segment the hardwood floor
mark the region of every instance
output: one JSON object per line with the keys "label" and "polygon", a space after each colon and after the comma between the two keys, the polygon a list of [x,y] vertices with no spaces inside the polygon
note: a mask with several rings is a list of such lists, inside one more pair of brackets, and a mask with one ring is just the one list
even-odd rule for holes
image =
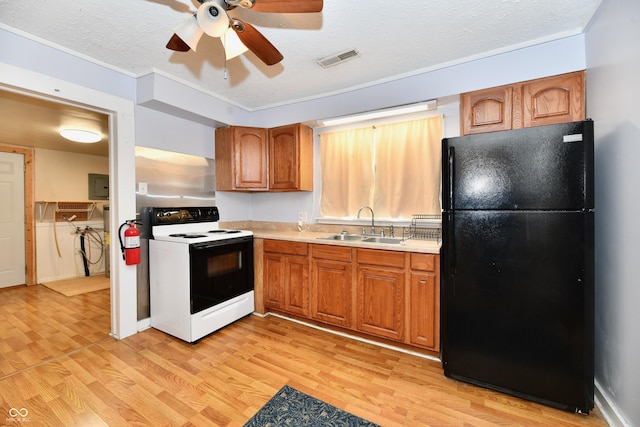
{"label": "hardwood floor", "polygon": [[108,290],[66,298],[42,286],[0,290],[0,425],[21,425],[10,418],[10,408],[29,411],[22,425],[41,426],[145,425],[154,426],[174,425],[182,426],[242,425],[285,384],[383,426],[605,426],[606,422],[596,408],[589,416],[576,415],[445,378],[439,362],[355,341],[272,316],[264,318],[251,315],[193,344],[186,343],[151,328],[121,341],[109,338]]}

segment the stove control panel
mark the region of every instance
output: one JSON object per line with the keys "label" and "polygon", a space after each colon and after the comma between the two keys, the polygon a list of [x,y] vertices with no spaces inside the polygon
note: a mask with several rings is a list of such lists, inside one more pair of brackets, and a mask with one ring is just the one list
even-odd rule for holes
{"label": "stove control panel", "polygon": [[219,221],[219,212],[217,207],[213,206],[211,207],[194,207],[172,208],[167,208],[165,207],[152,209],[152,219],[153,225],[166,225],[191,223],[210,222],[215,222]]}

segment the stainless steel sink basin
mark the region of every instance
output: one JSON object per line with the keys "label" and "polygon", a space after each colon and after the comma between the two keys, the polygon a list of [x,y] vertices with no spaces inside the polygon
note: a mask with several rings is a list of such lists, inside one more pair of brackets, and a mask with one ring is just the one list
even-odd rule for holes
{"label": "stainless steel sink basin", "polygon": [[361,241],[365,238],[364,237],[360,235],[350,234],[334,234],[336,235],[331,235],[323,237],[320,237],[320,239],[330,240],[345,241]]}
{"label": "stainless steel sink basin", "polygon": [[363,242],[372,243],[396,244],[400,244],[403,240],[398,238],[384,237],[367,237],[362,240]]}
{"label": "stainless steel sink basin", "polygon": [[402,241],[402,239],[396,238],[376,236],[370,236],[354,234],[335,234],[330,236],[319,237],[319,239],[327,240],[342,241],[359,241],[369,243],[394,244],[400,244]]}

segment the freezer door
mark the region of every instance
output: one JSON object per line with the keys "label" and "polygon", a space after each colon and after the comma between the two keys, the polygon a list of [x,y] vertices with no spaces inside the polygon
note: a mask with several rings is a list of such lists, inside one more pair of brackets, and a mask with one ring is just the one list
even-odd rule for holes
{"label": "freezer door", "polygon": [[490,209],[579,210],[593,208],[592,172],[593,168],[593,121],[587,121],[444,139],[443,144],[443,205],[445,210]]}
{"label": "freezer door", "polygon": [[593,213],[503,212],[464,211],[445,219],[445,262],[443,266],[442,313],[442,361],[446,375],[570,410],[589,411],[593,406],[593,267],[588,260],[592,259],[593,245],[590,231],[593,225]]}

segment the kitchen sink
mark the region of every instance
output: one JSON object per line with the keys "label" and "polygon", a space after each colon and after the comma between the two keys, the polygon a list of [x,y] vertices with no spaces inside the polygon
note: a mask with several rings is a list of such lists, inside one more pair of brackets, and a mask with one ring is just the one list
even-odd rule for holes
{"label": "kitchen sink", "polygon": [[362,240],[363,242],[372,243],[396,244],[400,244],[403,240],[398,238],[384,237],[367,237]]}
{"label": "kitchen sink", "polygon": [[353,234],[334,234],[336,235],[331,235],[319,238],[322,239],[328,240],[347,241],[362,241],[364,238],[364,236]]}
{"label": "kitchen sink", "polygon": [[325,240],[346,241],[359,241],[369,243],[396,244],[400,244],[402,241],[402,239],[396,238],[376,236],[370,236],[354,234],[335,234],[318,238]]}

